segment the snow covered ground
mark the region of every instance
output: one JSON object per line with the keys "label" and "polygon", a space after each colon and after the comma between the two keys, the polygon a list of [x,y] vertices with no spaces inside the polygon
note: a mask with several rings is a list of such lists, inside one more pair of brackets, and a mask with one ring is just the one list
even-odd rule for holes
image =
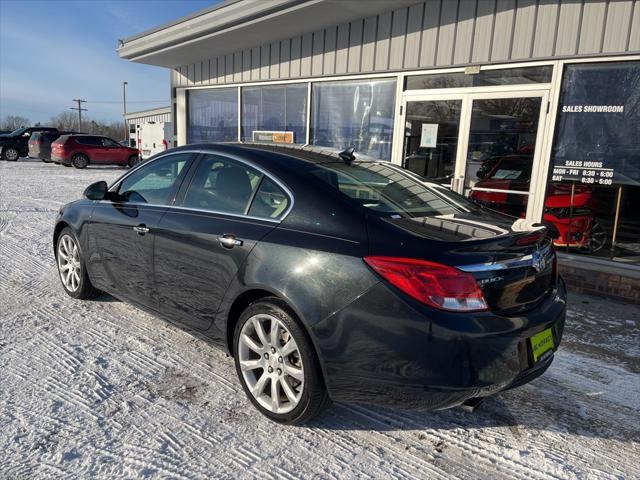
{"label": "snow covered ground", "polygon": [[305,427],[279,427],[260,416],[243,396],[230,358],[198,336],[107,296],[84,302],[67,297],[59,284],[53,260],[51,234],[57,207],[80,196],[85,186],[98,179],[113,180],[124,171],[117,168],[92,168],[82,171],[23,159],[19,163],[0,162],[0,478],[264,478],[420,477],[425,478],[640,478],[640,309],[585,296],[571,296],[565,340],[550,370],[533,383],[490,399],[472,415],[458,410],[420,413],[351,405],[334,405],[320,419]]}

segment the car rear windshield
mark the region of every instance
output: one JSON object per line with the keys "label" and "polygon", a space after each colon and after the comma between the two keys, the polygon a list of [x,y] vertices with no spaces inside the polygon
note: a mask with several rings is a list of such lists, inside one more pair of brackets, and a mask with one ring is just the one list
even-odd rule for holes
{"label": "car rear windshield", "polygon": [[376,162],[353,162],[349,165],[341,162],[317,164],[312,167],[310,173],[359,204],[383,216],[396,217],[416,217],[450,215],[477,210],[478,206],[464,197],[438,185],[425,183],[421,178],[407,171],[388,164]]}

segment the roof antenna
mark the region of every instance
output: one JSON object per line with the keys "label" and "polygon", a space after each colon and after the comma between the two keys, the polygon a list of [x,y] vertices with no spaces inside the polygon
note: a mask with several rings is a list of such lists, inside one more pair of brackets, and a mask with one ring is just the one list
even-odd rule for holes
{"label": "roof antenna", "polygon": [[355,154],[354,156],[355,148],[353,147],[348,147],[348,148],[338,153],[339,156],[343,161],[346,165],[350,166],[352,162],[356,159]]}

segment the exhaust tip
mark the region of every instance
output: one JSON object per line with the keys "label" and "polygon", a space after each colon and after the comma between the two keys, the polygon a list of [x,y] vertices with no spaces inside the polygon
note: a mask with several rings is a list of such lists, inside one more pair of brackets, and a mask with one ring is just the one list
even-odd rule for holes
{"label": "exhaust tip", "polygon": [[462,410],[468,413],[473,413],[484,401],[484,397],[475,397],[467,400],[459,406],[463,409]]}

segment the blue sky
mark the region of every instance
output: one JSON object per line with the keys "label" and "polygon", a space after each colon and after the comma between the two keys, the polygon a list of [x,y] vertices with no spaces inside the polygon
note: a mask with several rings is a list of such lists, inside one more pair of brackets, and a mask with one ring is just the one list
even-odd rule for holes
{"label": "blue sky", "polygon": [[51,117],[73,106],[72,98],[87,99],[88,116],[107,121],[120,119],[122,114],[122,82],[127,80],[127,110],[132,111],[169,105],[169,71],[163,68],[137,64],[119,59],[115,51],[118,40],[202,9],[218,2],[211,0],[0,0],[0,119],[8,115],[21,115],[35,122],[45,122]]}

